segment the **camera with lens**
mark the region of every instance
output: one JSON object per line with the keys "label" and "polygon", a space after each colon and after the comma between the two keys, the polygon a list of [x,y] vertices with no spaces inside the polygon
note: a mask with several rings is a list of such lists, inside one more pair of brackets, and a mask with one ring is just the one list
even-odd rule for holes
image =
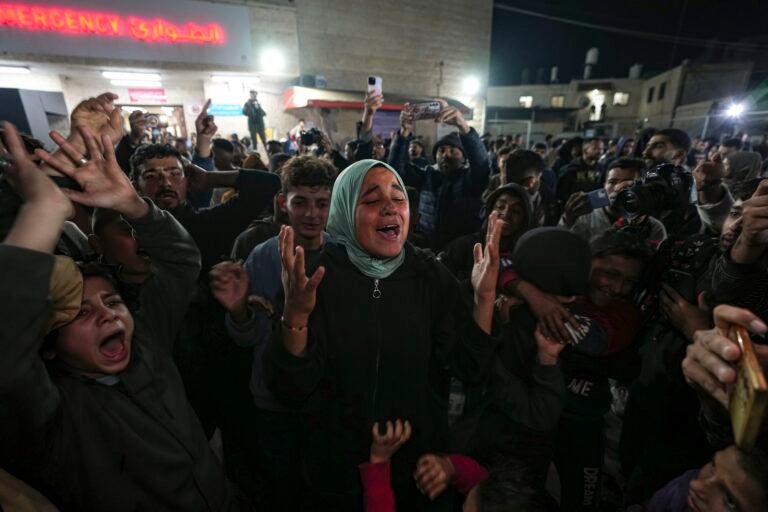
{"label": "camera with lens", "polygon": [[648,171],[642,181],[630,188],[620,192],[615,199],[615,207],[625,219],[630,221],[640,216],[645,215],[660,217],[663,212],[682,210],[688,205],[693,181],[692,176],[681,167],[670,164],[662,164]]}
{"label": "camera with lens", "polygon": [[301,145],[306,146],[310,146],[316,144],[321,146],[322,136],[322,132],[316,128],[312,128],[308,130],[304,130],[300,132],[300,141]]}

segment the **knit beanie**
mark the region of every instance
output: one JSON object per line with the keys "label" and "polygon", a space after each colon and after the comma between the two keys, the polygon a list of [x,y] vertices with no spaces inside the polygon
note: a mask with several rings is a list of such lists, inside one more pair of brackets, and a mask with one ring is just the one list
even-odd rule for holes
{"label": "knit beanie", "polygon": [[458,148],[466,159],[466,154],[458,132],[452,132],[439,139],[433,148],[433,159],[435,159],[439,148],[443,146],[452,146]]}
{"label": "knit beanie", "polygon": [[561,296],[576,296],[585,294],[589,286],[591,267],[591,251],[588,243],[578,235],[566,229],[550,227],[543,227],[527,231],[518,241],[513,256],[514,266],[519,278],[529,282],[544,292]]}

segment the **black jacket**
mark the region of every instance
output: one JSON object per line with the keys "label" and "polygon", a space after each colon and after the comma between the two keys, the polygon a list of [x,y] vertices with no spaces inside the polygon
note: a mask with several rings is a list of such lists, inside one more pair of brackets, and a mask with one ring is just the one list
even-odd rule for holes
{"label": "black jacket", "polygon": [[249,224],[270,206],[273,198],[280,188],[279,176],[267,172],[252,170],[240,170],[235,187],[239,193],[227,202],[213,207],[198,210],[186,203],[170,211],[190,234],[200,249],[203,273],[219,262],[228,259],[237,236],[247,228]]}
{"label": "black jacket", "polygon": [[142,246],[151,257],[155,271],[143,288],[140,312],[136,314],[131,361],[113,386],[82,377],[54,362],[46,366],[38,354],[42,332],[49,315],[48,289],[53,261],[52,255],[0,245],[0,301],[4,306],[0,311],[0,352],[0,402],[12,405],[20,430],[0,432],[1,441],[23,449],[23,470],[43,480],[60,502],[62,510],[94,511],[179,510],[237,510],[236,498],[186,398],[185,391],[171,357],[172,346],[200,270],[199,252],[185,230],[167,213],[153,206],[145,218],[130,221]]}
{"label": "black jacket", "polygon": [[406,185],[412,186],[421,192],[424,187],[430,187],[436,197],[436,208],[435,229],[432,235],[432,248],[438,251],[457,237],[475,232],[480,228],[482,203],[481,196],[488,183],[490,172],[490,162],[483,143],[475,130],[471,129],[469,134],[459,136],[469,164],[467,168],[448,175],[444,174],[433,166],[419,167],[413,164],[408,157],[407,150],[411,138],[404,138],[397,135],[393,140],[389,160],[390,165],[398,171]]}
{"label": "black jacket", "polygon": [[[317,292],[317,304],[309,322],[309,339],[306,358],[296,357],[286,351],[282,343],[280,323],[276,324],[275,335],[266,352],[265,367],[267,385],[279,400],[296,407],[314,399],[323,405],[323,413],[307,451],[307,476],[311,489],[332,489],[347,495],[361,492],[356,466],[369,458],[372,423],[398,419],[409,420],[413,426],[413,437],[393,456],[391,476],[399,507],[418,506],[417,510],[429,510],[429,503],[417,490],[412,476],[418,457],[426,453],[445,452],[448,448],[448,397],[451,374],[457,375],[469,382],[481,381],[496,345],[467,315],[469,306],[461,301],[458,283],[430,254],[406,244],[406,260],[391,276],[378,282],[380,298],[373,298],[375,282],[354,267],[342,246],[327,243],[319,261],[327,270]],[[339,489],[347,481],[349,488]]]}
{"label": "black jacket", "polygon": [[564,167],[561,171],[561,175],[557,183],[557,199],[564,205],[572,194],[578,191],[587,192],[600,188],[603,183],[603,174],[600,165],[590,166],[580,156]]}

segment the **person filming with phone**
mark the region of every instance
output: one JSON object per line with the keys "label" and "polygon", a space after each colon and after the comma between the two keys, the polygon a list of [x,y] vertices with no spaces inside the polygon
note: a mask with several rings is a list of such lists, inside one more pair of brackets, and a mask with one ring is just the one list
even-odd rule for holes
{"label": "person filming with phone", "polygon": [[265,131],[264,117],[267,115],[258,100],[258,92],[251,89],[249,99],[245,103],[242,110],[243,115],[247,116],[248,120],[248,127],[254,151],[258,151],[257,136],[260,137],[265,150],[267,149],[267,141]]}
{"label": "person filming with phone", "polygon": [[[445,99],[426,104],[406,105],[400,116],[400,129],[392,143],[389,160],[390,165],[396,169],[407,185],[415,187],[419,192],[419,207],[420,221],[416,229],[430,239],[433,249],[439,250],[458,237],[475,232],[480,228],[482,220],[480,213],[482,206],[481,194],[487,185],[490,173],[490,160],[478,133],[469,126],[458,108],[449,106]],[[417,117],[455,126],[459,131],[450,133],[438,140],[433,149],[435,165],[420,167],[408,157],[408,148],[413,136],[413,124]],[[434,104],[439,110],[434,111],[428,109]],[[415,108],[425,106],[426,113]]]}
{"label": "person filming with phone", "polygon": [[622,158],[613,162],[606,176],[603,188],[588,193],[579,191],[572,194],[565,203],[564,212],[559,224],[570,229],[588,241],[617,224],[628,224],[645,239],[657,244],[667,238],[667,232],[662,223],[652,216],[646,215],[637,216],[629,220],[623,219],[621,213],[616,207],[616,199],[620,192],[633,186],[640,180],[644,169],[644,162],[638,159]]}

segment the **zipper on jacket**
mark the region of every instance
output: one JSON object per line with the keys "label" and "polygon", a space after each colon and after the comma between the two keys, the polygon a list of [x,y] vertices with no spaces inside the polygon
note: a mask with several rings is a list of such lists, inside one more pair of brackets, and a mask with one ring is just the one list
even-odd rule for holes
{"label": "zipper on jacket", "polygon": [[372,296],[375,300],[373,306],[377,336],[377,348],[375,366],[374,383],[371,406],[372,410],[371,415],[371,420],[375,422],[376,406],[378,392],[381,349],[381,333],[377,303],[379,298],[381,297],[381,291],[379,288],[379,279],[374,279],[374,288]]}

